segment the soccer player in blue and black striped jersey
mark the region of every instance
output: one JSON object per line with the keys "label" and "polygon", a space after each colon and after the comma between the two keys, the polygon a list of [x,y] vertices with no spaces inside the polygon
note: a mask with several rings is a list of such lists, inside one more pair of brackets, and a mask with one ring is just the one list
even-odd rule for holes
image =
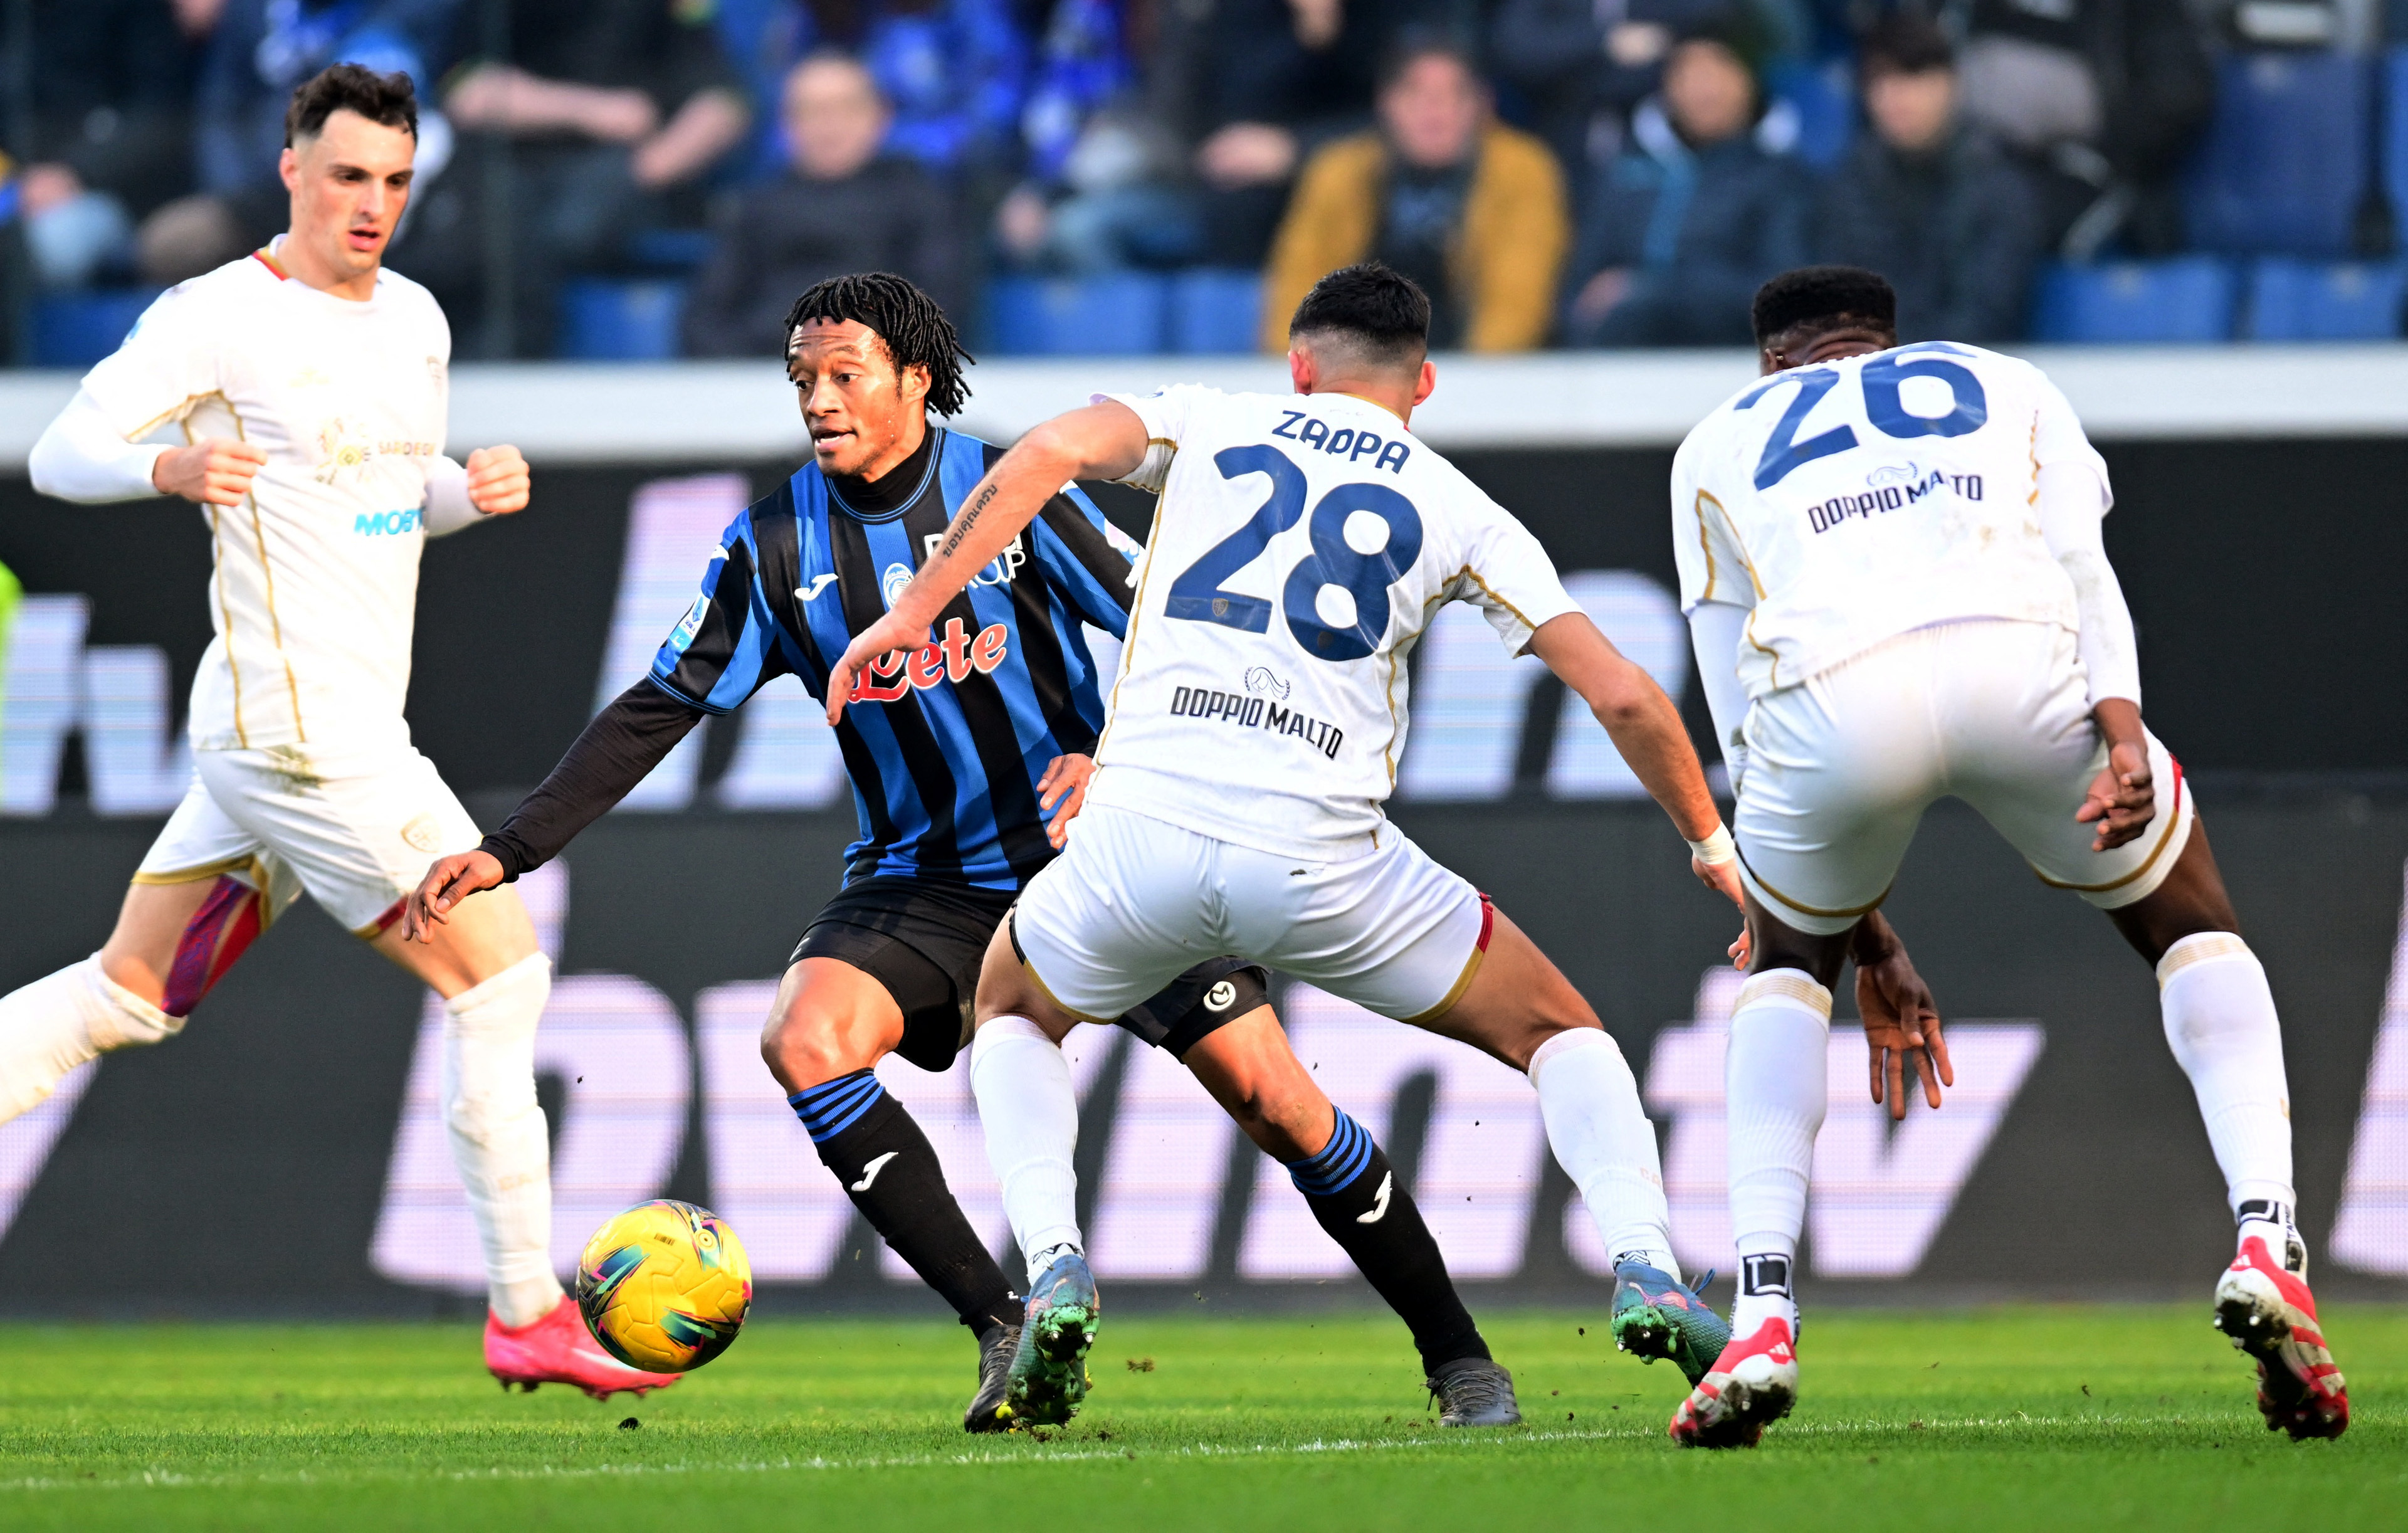
{"label": "soccer player in blue and black striped jersey", "polygon": [[[939,616],[933,643],[864,674],[837,729],[862,828],[847,853],[844,885],[802,935],[764,1031],[764,1055],[826,1165],[870,1224],[980,1338],[982,1384],[964,1423],[972,1432],[1067,1420],[1085,1390],[1078,1366],[1021,1371],[1048,1387],[1006,1398],[1007,1376],[1021,1337],[1022,1302],[959,1209],[924,1135],[872,1072],[885,1053],[941,1071],[966,1043],[984,951],[1024,883],[1053,860],[1080,805],[1105,710],[1083,627],[1125,631],[1134,547],[1069,485]],[[412,931],[441,921],[461,899],[538,867],[633,787],[706,715],[729,713],[768,680],[792,672],[823,702],[829,667],[913,575],[1002,450],[928,421],[960,409],[964,354],[942,311],[902,278],[873,273],[835,279],[806,292],[789,314],[788,369],[813,440],[814,460],[734,522],[709,564],[699,596],[659,652],[651,674],[604,709],[549,777],[479,849],[437,862],[410,903]],[[1508,1373],[1491,1360],[1415,1205],[1368,1133],[1327,1101],[1284,1042],[1260,969],[1225,957],[1192,967],[1120,1024],[1182,1060],[1263,1150],[1285,1163],[1321,1224],[1409,1325],[1448,1425],[1503,1425],[1518,1420]],[[1040,1172],[1072,1179],[1068,1163]]]}

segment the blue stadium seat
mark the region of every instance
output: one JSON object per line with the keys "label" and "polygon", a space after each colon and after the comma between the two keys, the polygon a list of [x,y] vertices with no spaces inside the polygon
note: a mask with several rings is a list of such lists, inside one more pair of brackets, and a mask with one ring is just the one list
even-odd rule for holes
{"label": "blue stadium seat", "polygon": [[1129,272],[1078,279],[1001,278],[991,283],[988,294],[995,352],[1010,355],[1152,354],[1166,349],[1169,282],[1161,276]]}
{"label": "blue stadium seat", "polygon": [[2408,263],[2323,263],[2268,257],[2257,263],[2250,276],[2248,335],[2258,340],[2374,340],[2401,337],[2403,303],[2408,301]]}
{"label": "blue stadium seat", "polygon": [[2091,265],[2056,264],[2044,269],[2039,281],[2033,319],[2033,338],[2040,341],[2123,343],[2214,342],[2229,339],[2233,333],[2239,277],[2229,263],[2213,256],[2183,256],[2161,261],[2113,263]]}
{"label": "blue stadium seat", "polygon": [[708,260],[716,239],[712,231],[706,229],[666,228],[638,231],[628,238],[625,249],[627,258],[642,269],[670,272],[690,272],[700,266]]}
{"label": "blue stadium seat", "polygon": [[1819,170],[1828,170],[1843,159],[1853,136],[1857,109],[1852,68],[1845,60],[1801,61],[1792,60],[1770,64],[1766,77],[1766,93],[1776,107],[1785,103],[1797,119],[1798,137],[1793,150],[1799,159]]}
{"label": "blue stadium seat", "polygon": [[682,281],[661,279],[628,280],[582,279],[564,282],[558,297],[559,314],[555,353],[564,359],[596,361],[655,361],[674,359],[681,354],[680,327],[687,289]]}
{"label": "blue stadium seat", "polygon": [[2372,120],[2372,72],[2362,56],[2334,52],[2239,52],[2220,62],[2215,109],[2189,175],[2186,200],[2191,242],[2200,248],[2226,252],[2340,257],[2353,253],[2355,223],[2369,181]]}
{"label": "blue stadium seat", "polygon": [[2408,230],[2408,47],[2398,47],[2386,53],[2382,61],[2381,182],[2392,209],[2395,229]]}
{"label": "blue stadium seat", "polygon": [[144,289],[108,289],[48,295],[36,300],[31,322],[33,365],[47,367],[87,367],[114,351],[161,290]]}
{"label": "blue stadium seat", "polygon": [[1249,270],[1194,268],[1177,273],[1171,279],[1168,300],[1170,351],[1189,354],[1230,354],[1253,352],[1258,348],[1262,289],[1260,273]]}

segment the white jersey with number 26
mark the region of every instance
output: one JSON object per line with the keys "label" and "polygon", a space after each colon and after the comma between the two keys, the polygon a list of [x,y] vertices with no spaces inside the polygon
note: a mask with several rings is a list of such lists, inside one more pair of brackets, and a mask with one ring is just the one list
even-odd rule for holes
{"label": "white jersey with number 26", "polygon": [[1535,537],[1382,407],[1348,394],[1269,395],[1181,385],[1146,397],[1112,396],[1141,417],[1153,445],[1129,482],[1159,493],[1090,799],[1259,850],[1326,862],[1374,851],[1408,730],[1409,652],[1440,604],[1457,598],[1481,607],[1511,653],[1522,652],[1536,627],[1576,608]]}
{"label": "white jersey with number 26", "polygon": [[2109,502],[2107,471],[2062,394],[2037,367],[2018,359],[1956,343],[1929,342],[1785,371],[1744,389],[1694,429],[1676,456],[1671,483],[1674,541],[1684,611],[1707,600],[1754,608],[1738,657],[1739,678],[1756,698],[1799,683],[1898,634],[1944,622],[1988,617],[2046,623],[2079,631],[2075,590],[2046,545],[2033,507],[2040,468],[2052,463],[2077,462],[2097,474],[2103,504]]}

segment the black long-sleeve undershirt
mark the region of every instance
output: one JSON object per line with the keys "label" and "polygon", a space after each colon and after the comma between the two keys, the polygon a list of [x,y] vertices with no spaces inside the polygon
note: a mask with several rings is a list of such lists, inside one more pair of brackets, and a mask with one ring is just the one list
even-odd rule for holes
{"label": "black long-sleeve undershirt", "polygon": [[705,717],[704,710],[681,701],[647,679],[637,681],[593,719],[545,780],[520,803],[498,831],[484,837],[480,848],[496,858],[509,881],[552,859],[581,830],[622,800]]}
{"label": "black long-sleeve undershirt", "polygon": [[[593,719],[542,783],[521,802],[499,830],[484,838],[480,848],[495,857],[509,881],[555,857],[572,838],[623,799],[705,716],[704,710],[683,702],[645,678],[628,688]],[[845,504],[861,516],[884,517],[912,500],[924,484],[940,433],[932,427],[908,456],[872,481],[853,476],[829,476],[829,483]]]}

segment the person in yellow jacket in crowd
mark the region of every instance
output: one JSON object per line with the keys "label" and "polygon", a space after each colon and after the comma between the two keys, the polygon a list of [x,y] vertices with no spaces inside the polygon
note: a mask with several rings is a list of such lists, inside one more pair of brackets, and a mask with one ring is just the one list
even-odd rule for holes
{"label": "person in yellow jacket in crowd", "polygon": [[1464,51],[1441,40],[1401,47],[1381,73],[1376,128],[1331,142],[1309,159],[1272,247],[1265,279],[1262,346],[1268,352],[1286,351],[1288,317],[1312,285],[1329,271],[1373,257],[1413,279],[1433,298],[1433,346],[1495,353],[1532,349],[1545,342],[1571,229],[1563,178],[1552,154],[1539,138],[1495,122],[1487,85]]}

